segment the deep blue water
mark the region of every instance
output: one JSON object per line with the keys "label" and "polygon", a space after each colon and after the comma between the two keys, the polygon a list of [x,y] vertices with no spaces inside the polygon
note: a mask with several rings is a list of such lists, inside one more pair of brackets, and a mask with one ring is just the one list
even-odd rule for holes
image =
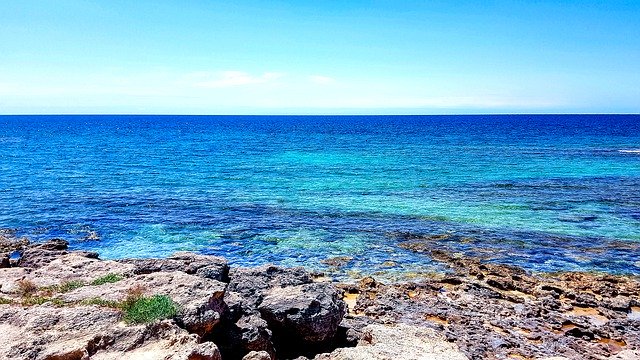
{"label": "deep blue water", "polygon": [[342,271],[355,276],[359,273],[433,271],[441,268],[427,256],[399,248],[398,242],[420,235],[451,234],[447,239],[434,241],[435,246],[454,252],[480,256],[486,260],[520,265],[533,270],[595,270],[640,275],[640,115],[546,116],[315,116],[225,116],[0,116],[0,227],[11,228],[36,240],[58,237],[69,239],[73,248],[99,251],[103,258],[163,256],[180,249],[226,256],[232,263],[248,265],[270,262],[326,269],[320,260],[334,256],[354,257]]}

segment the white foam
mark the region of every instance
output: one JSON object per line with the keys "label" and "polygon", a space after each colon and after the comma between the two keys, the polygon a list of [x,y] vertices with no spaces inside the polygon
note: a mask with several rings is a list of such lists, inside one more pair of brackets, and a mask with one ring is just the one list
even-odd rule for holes
{"label": "white foam", "polygon": [[640,154],[640,149],[624,149],[622,150],[618,150],[619,152],[624,153],[635,153]]}

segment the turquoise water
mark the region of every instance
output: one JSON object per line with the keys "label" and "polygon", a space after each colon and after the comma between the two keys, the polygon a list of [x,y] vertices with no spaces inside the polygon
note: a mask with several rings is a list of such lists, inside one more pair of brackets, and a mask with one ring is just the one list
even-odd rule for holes
{"label": "turquoise water", "polygon": [[427,256],[397,247],[399,242],[420,236],[450,234],[448,238],[434,242],[435,247],[540,271],[587,270],[640,274],[640,116],[424,116],[336,117],[50,116],[0,116],[0,227],[12,228],[37,240],[58,237],[69,239],[73,248],[99,251],[103,258],[164,256],[179,249],[226,256],[234,264],[251,265],[269,262],[328,270],[321,260],[335,256],[353,257],[340,273],[410,272],[442,269]]}

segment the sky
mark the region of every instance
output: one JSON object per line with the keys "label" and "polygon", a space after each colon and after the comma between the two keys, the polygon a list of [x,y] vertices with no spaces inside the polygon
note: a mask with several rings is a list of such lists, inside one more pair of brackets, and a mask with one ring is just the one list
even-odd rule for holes
{"label": "sky", "polygon": [[640,113],[640,1],[479,1],[323,0],[317,1],[111,0],[107,1],[47,0],[0,1],[0,114],[63,114],[76,113],[131,114],[446,114],[487,113]]}

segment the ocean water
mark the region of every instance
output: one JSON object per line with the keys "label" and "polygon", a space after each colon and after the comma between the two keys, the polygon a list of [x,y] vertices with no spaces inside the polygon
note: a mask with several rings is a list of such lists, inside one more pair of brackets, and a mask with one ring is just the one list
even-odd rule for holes
{"label": "ocean water", "polygon": [[[424,238],[434,247],[455,253],[478,256],[487,261],[519,265],[534,271],[589,270],[640,275],[640,116],[582,115],[519,116],[18,116],[0,116],[0,225],[37,240],[60,237],[70,240],[72,248],[98,251],[103,258],[166,256],[178,249],[225,256],[236,265],[271,263],[307,266],[342,276],[442,271],[444,267],[424,253],[417,253],[397,246],[408,239]],[[336,256],[349,257],[344,266],[335,270],[321,261]]]}

